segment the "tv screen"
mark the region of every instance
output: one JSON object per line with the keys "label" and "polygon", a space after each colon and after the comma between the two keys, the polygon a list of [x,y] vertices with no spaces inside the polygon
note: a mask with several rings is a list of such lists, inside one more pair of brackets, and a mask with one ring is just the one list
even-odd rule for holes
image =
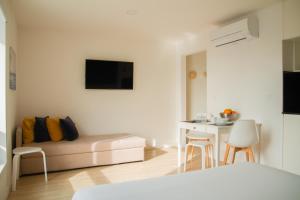
{"label": "tv screen", "polygon": [[283,113],[286,114],[300,114],[300,72],[283,72]]}
{"label": "tv screen", "polygon": [[94,60],[86,59],[86,76],[85,85],[86,89],[133,89],[133,62],[110,61],[104,60]]}

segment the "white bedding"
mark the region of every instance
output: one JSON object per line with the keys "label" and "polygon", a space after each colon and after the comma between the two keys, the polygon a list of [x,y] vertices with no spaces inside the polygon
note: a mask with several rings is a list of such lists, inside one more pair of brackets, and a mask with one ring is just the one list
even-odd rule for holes
{"label": "white bedding", "polygon": [[73,200],[161,200],[222,200],[285,200],[300,200],[300,176],[295,175],[290,173],[256,164],[250,164],[246,163],[244,164],[234,165],[206,170],[187,173],[176,175],[138,181],[129,182],[114,184],[100,185],[81,190],[74,194]]}

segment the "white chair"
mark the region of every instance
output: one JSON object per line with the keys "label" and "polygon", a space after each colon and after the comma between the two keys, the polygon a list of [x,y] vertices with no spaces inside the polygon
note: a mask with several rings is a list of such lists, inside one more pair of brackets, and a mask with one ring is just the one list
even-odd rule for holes
{"label": "white chair", "polygon": [[45,182],[49,181],[48,180],[47,176],[46,157],[44,151],[39,147],[18,147],[13,150],[14,158],[13,156],[13,160],[12,183],[12,190],[15,191],[16,189],[16,180],[19,179],[20,163],[21,156],[26,154],[37,153],[41,153],[43,157],[43,161],[45,178]]}
{"label": "white chair", "polygon": [[[184,167],[184,171],[186,171],[186,168],[188,160],[188,148],[191,147],[193,148],[196,147],[201,149],[201,156],[200,158],[202,166],[201,169],[205,169],[205,166],[208,167],[210,163],[211,168],[212,167],[214,166],[214,147],[212,142],[208,140],[206,141],[194,140],[187,142],[185,149],[185,154]],[[193,152],[192,154],[192,158],[191,161],[193,158]],[[204,159],[205,157],[205,161]],[[209,159],[210,157],[210,161]]]}
{"label": "white chair", "polygon": [[226,165],[230,149],[233,148],[233,155],[231,163],[233,164],[235,160],[235,158],[236,152],[240,151],[244,151],[246,154],[246,160],[248,161],[255,162],[254,155],[251,147],[259,142],[258,135],[258,133],[256,124],[254,120],[240,120],[236,122],[232,128],[226,147],[223,164]]}

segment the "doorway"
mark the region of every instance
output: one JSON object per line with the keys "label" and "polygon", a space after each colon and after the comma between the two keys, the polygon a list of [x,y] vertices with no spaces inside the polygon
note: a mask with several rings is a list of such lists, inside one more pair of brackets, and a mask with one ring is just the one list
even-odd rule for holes
{"label": "doorway", "polygon": [[197,119],[201,113],[207,113],[207,62],[206,64],[207,58],[206,51],[202,51],[186,56],[186,120],[192,120]]}
{"label": "doorway", "polygon": [[5,34],[5,30],[6,24],[4,16],[1,9],[0,10],[0,170],[2,165],[6,162],[6,155],[7,157],[6,150],[6,53]]}

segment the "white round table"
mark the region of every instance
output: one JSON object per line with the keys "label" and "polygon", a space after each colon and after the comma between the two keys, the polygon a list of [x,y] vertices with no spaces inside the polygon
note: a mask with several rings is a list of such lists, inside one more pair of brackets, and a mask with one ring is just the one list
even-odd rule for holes
{"label": "white round table", "polygon": [[19,179],[20,163],[20,158],[22,155],[34,153],[41,153],[43,157],[44,170],[45,176],[45,182],[47,182],[48,181],[47,176],[46,157],[44,151],[39,147],[18,147],[12,150],[14,155],[13,160],[13,165],[12,184],[12,190],[15,191],[16,189],[16,180]]}

